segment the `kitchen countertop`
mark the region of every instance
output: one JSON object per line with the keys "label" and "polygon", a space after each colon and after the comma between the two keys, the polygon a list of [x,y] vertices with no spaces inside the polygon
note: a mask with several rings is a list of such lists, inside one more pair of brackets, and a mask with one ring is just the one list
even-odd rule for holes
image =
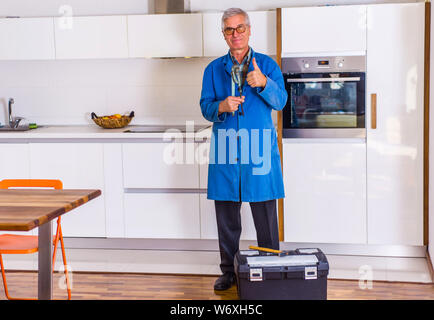
{"label": "kitchen countertop", "polygon": [[42,126],[36,129],[32,129],[27,131],[15,132],[0,132],[0,142],[7,142],[19,140],[29,140],[76,139],[104,139],[127,140],[148,139],[165,140],[168,138],[194,138],[197,140],[209,139],[211,135],[211,124],[210,122],[209,127],[196,133],[178,133],[174,134],[169,132],[156,132],[124,133],[125,130],[141,127],[140,125],[128,126],[124,128],[116,129],[105,129],[92,124],[88,125],[44,126]]}

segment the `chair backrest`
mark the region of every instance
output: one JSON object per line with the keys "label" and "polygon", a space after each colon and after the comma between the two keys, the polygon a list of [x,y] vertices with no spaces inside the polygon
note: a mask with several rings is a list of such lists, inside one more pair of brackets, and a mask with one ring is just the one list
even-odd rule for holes
{"label": "chair backrest", "polygon": [[20,187],[27,188],[25,187],[46,188],[63,189],[63,185],[61,181],[60,180],[52,179],[5,179],[1,181],[0,182],[0,189],[7,189],[16,187]]}

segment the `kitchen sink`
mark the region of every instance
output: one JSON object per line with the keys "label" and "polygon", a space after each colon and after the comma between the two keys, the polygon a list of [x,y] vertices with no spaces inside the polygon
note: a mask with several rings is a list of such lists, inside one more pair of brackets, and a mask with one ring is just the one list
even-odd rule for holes
{"label": "kitchen sink", "polygon": [[[34,130],[33,128],[29,128],[28,124],[27,126],[19,126],[15,128],[14,128],[7,126],[0,127],[0,132],[21,132],[30,130]],[[42,126],[38,126],[39,129]]]}

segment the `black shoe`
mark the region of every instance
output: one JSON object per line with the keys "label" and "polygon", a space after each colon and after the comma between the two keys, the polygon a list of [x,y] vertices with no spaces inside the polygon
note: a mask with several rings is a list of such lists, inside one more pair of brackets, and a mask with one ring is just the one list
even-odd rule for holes
{"label": "black shoe", "polygon": [[225,272],[224,274],[219,277],[216,281],[214,285],[214,290],[220,291],[229,289],[234,283],[235,285],[236,279],[235,274],[232,272]]}

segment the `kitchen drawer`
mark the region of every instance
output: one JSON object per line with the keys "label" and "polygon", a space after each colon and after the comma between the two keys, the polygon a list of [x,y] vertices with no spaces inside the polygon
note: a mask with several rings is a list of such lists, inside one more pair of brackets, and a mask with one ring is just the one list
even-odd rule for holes
{"label": "kitchen drawer", "polygon": [[124,198],[125,226],[125,234],[127,238],[175,238],[196,239],[200,238],[199,194],[163,193],[125,193]]}
{"label": "kitchen drawer", "polygon": [[210,143],[206,142],[202,143],[199,143],[197,149],[198,158],[199,170],[199,177],[200,175],[199,184],[201,189],[207,189],[208,177],[209,155],[210,147]]}
{"label": "kitchen drawer", "polygon": [[[218,239],[218,236],[214,200],[208,200],[206,194],[200,194],[200,210],[201,214],[200,218],[201,230],[201,239]],[[241,209],[241,215],[242,231],[240,239],[243,240],[256,240],[256,231],[249,203],[243,201]]]}
{"label": "kitchen drawer", "polygon": [[190,160],[186,159],[185,155],[191,147],[183,143],[128,143],[123,145],[123,175],[124,188],[199,188],[199,166],[194,159]]}

